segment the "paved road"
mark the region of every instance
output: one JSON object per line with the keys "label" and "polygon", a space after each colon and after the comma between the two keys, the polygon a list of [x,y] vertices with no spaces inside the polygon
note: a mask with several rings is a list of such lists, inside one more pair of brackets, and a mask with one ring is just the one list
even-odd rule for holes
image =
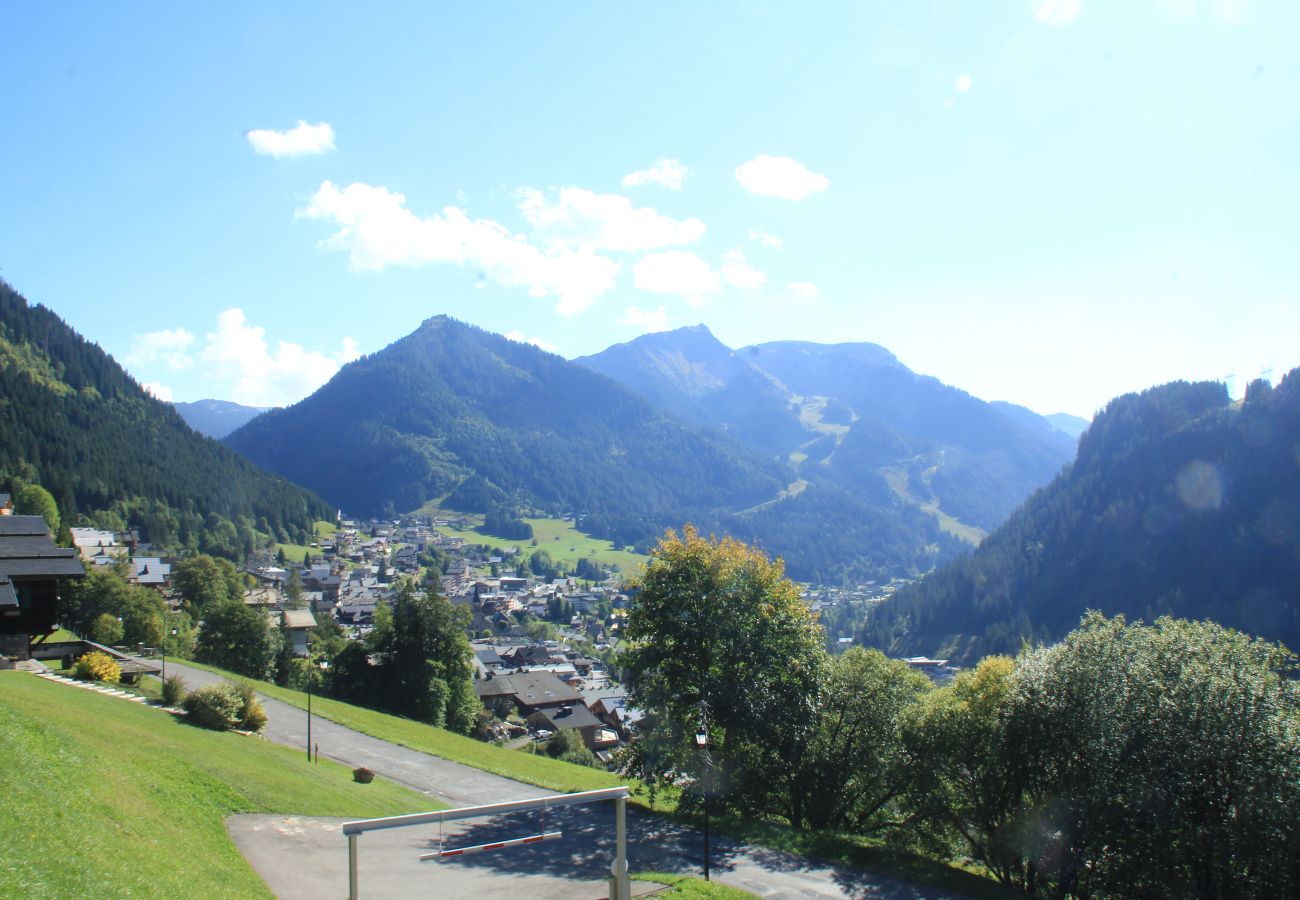
{"label": "paved road", "polygon": [[[613,855],[612,804],[596,804],[549,812],[544,828],[539,815],[531,812],[460,823],[449,846],[464,846],[558,828],[564,831],[564,839],[493,853],[466,856],[454,863],[419,863],[411,847],[438,844],[438,833],[416,827],[361,836],[363,880],[370,896],[490,895],[517,896],[525,881],[538,898],[597,896]],[[322,755],[352,767],[365,765],[383,776],[457,807],[540,796],[545,790],[373,738],[315,716],[311,734]],[[954,895],[844,867],[825,865],[796,856],[715,838],[711,854],[714,879],[768,898],[934,898]],[[346,856],[337,820],[266,816],[232,818],[230,832],[255,867],[280,897],[320,897],[319,879],[304,880],[294,873],[314,871],[330,885],[346,884]],[[699,873],[702,862],[702,836],[696,830],[629,809],[629,859],[632,869]],[[262,695],[268,718],[264,736],[275,742],[306,750],[306,713]],[[169,663],[191,688],[221,680],[220,676],[175,663]],[[549,888],[531,877],[556,881]],[[442,835],[444,841],[454,835],[449,825]]]}

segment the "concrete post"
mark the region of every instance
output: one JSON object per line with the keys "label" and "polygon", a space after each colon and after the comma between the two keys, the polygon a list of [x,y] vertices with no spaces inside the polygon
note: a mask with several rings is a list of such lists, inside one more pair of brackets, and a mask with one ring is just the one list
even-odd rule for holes
{"label": "concrete post", "polygon": [[349,869],[349,900],[359,900],[358,875],[358,834],[348,834]]}

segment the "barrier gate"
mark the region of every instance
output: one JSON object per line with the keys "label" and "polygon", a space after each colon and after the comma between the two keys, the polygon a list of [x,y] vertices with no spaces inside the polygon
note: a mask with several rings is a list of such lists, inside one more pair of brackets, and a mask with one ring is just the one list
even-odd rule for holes
{"label": "barrier gate", "polygon": [[[611,867],[610,900],[631,900],[626,851],[626,808],[629,788],[623,786],[612,788],[433,812],[411,814],[347,822],[341,828],[348,841],[349,867],[349,900],[359,900],[358,842],[361,835],[369,831],[451,821],[533,809],[575,805],[612,800],[615,805],[616,857]],[[539,834],[501,841],[420,855],[422,861],[460,856],[465,854],[545,841],[560,837],[561,832],[546,832]]]}

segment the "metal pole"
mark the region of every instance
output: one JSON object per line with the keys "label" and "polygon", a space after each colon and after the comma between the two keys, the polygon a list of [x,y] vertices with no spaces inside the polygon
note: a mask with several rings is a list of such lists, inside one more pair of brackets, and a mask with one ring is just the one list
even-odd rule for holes
{"label": "metal pole", "polygon": [[626,797],[615,800],[616,806],[615,814],[616,822],[616,849],[615,872],[616,897],[610,900],[630,900],[630,881],[628,873],[626,846]]}
{"label": "metal pole", "polygon": [[704,798],[704,879],[710,882],[710,811],[709,794],[706,782],[706,788]]}
{"label": "metal pole", "polygon": [[358,834],[349,834],[348,839],[349,867],[349,900],[358,900],[359,896],[358,879]]}
{"label": "metal pole", "polygon": [[311,714],[311,685],[309,680],[307,687],[307,738],[306,745],[307,759],[310,764],[312,760]]}

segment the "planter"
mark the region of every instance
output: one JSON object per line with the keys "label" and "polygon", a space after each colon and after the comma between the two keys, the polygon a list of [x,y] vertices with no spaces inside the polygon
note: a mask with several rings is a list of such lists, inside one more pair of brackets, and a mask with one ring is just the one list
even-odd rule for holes
{"label": "planter", "polygon": [[358,767],[353,770],[354,781],[364,784],[371,783],[375,777],[375,773],[371,770],[365,767]]}

